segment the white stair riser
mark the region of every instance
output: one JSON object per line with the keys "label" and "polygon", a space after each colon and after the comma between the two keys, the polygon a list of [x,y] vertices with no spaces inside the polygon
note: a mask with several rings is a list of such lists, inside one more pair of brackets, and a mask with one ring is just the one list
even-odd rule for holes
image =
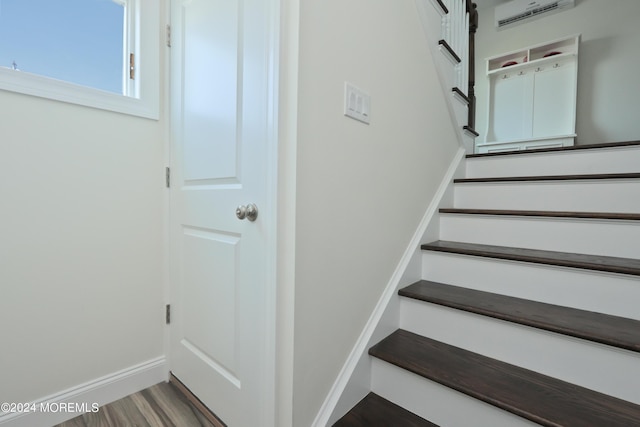
{"label": "white stair riser", "polygon": [[475,142],[475,136],[474,136],[467,132],[463,132],[463,145],[466,151],[466,153],[473,153]]}
{"label": "white stair riser", "polygon": [[640,180],[613,180],[585,181],[559,181],[504,183],[464,183],[456,184],[454,190],[454,207],[459,208],[529,210],[580,211],[634,213],[640,212]]}
{"label": "white stair riser", "polygon": [[[458,347],[569,382],[626,400],[640,404],[640,396],[637,386],[640,382],[640,354],[633,352],[508,322],[424,302],[403,298],[401,304],[400,328]],[[593,369],[599,366],[607,369]]]}
{"label": "white stair riser", "polygon": [[461,242],[526,248],[629,258],[640,258],[640,221],[623,221],[583,219],[474,215],[440,214],[440,239]]}
{"label": "white stair riser", "polygon": [[371,388],[373,392],[442,427],[467,427],[471,426],[512,427],[534,427],[539,425],[483,402],[432,381],[423,378],[398,367],[375,358],[372,360],[372,381]]}
{"label": "white stair riser", "polygon": [[427,39],[431,41],[436,42],[442,38],[442,17],[441,13],[443,13],[440,8],[435,2],[431,1],[429,2],[424,2],[424,12],[423,18],[425,22],[424,29],[427,33]]}
{"label": "white stair riser", "polygon": [[[447,52],[444,47],[439,47],[440,53],[435,56],[439,59],[436,61],[436,65],[441,72],[441,74],[444,78],[443,79],[443,86],[447,88],[453,88],[455,84],[454,80],[455,72],[455,67],[447,56]],[[447,89],[448,92],[452,89]]]}
{"label": "white stair riser", "polygon": [[[400,298],[400,327],[421,335],[639,404],[640,354],[585,340],[407,298]],[[422,254],[422,279],[516,297],[640,320],[637,303],[640,299],[640,277],[596,271],[429,251]],[[439,239],[444,240],[640,259],[640,223],[632,221],[475,215],[444,214],[440,216]],[[591,180],[455,184],[454,203],[455,208],[639,213],[640,206],[640,180],[619,180]],[[522,427],[539,425],[372,357],[371,388],[373,392],[443,427],[491,426],[496,427]],[[640,146],[613,149],[576,151],[540,154],[525,154],[467,159],[466,178],[640,172]]]}
{"label": "white stair riser", "polygon": [[490,258],[461,255],[430,251],[423,251],[423,279],[526,299],[620,316],[640,320],[640,311],[637,303],[640,299],[640,277],[634,276],[513,261],[497,260]]}
{"label": "white stair riser", "polygon": [[550,175],[577,174],[627,173],[640,172],[640,146],[633,146],[608,149],[582,150],[533,154],[521,154],[509,156],[498,156],[467,159],[466,168],[466,178]]}
{"label": "white stair riser", "polygon": [[458,123],[465,123],[468,119],[468,104],[461,99],[458,95],[451,92],[450,96],[453,98],[452,100],[454,112]]}

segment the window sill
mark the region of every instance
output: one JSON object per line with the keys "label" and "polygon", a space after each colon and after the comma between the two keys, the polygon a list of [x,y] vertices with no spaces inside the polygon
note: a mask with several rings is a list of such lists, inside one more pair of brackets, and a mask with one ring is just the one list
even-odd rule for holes
{"label": "window sill", "polygon": [[159,120],[159,110],[157,98],[149,100],[144,97],[137,98],[121,95],[58,80],[42,76],[0,67],[0,89],[18,93],[74,104],[156,120]]}

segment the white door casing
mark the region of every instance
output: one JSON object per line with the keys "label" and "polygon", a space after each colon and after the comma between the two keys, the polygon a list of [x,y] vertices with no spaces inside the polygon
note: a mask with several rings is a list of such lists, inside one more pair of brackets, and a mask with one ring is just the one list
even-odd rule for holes
{"label": "white door casing", "polygon": [[[173,0],[171,7],[172,39],[171,58],[171,176],[170,253],[172,323],[170,327],[170,369],[196,396],[230,427],[272,426],[274,422],[275,312],[275,222],[274,187],[277,117],[276,83],[277,35],[276,0]],[[236,218],[236,206],[250,204],[258,206],[258,216],[255,222]]]}

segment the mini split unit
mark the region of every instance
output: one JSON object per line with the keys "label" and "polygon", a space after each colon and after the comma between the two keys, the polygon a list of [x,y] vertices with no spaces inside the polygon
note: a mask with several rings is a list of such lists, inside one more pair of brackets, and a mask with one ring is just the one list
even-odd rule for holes
{"label": "mini split unit", "polygon": [[540,0],[536,1],[528,0],[513,0],[509,2],[495,7],[495,28],[502,29],[508,26],[514,25],[539,17],[547,16],[553,13],[571,8],[575,5],[575,0]]}

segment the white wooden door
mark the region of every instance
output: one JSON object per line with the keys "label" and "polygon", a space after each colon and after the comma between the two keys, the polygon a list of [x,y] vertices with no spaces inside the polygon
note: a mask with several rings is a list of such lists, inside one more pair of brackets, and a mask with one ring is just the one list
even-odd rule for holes
{"label": "white wooden door", "polygon": [[[269,306],[269,285],[267,277],[269,237],[268,168],[270,120],[270,69],[271,49],[269,1],[253,0],[172,0],[171,81],[172,174],[171,181],[171,284],[170,369],[202,402],[230,427],[272,426],[271,410],[273,395],[271,378],[273,355],[268,351],[274,312]],[[259,208],[256,221],[237,219],[236,206],[254,204]]]}

